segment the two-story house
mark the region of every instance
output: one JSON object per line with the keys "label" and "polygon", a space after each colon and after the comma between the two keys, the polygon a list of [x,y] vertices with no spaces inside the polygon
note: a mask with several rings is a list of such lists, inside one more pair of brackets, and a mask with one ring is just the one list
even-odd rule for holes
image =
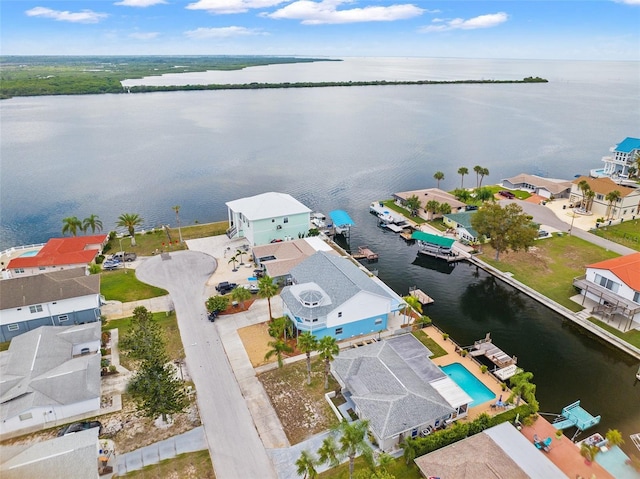
{"label": "two-story house", "polygon": [[311,225],[311,210],[289,194],[273,192],[269,192],[254,196],[227,202],[229,227],[226,234],[230,238],[245,237],[252,246],[267,244],[273,242],[296,239],[308,233]]}
{"label": "two-story house", "polygon": [[[582,176],[573,180],[569,201],[575,204],[581,204],[590,203],[586,206],[589,212],[598,217],[617,220],[622,219],[634,219],[640,215],[640,189],[623,186],[616,183],[609,178],[593,178]],[[594,194],[592,199],[585,198],[585,193],[581,190],[580,185],[584,180]],[[607,195],[615,190],[620,193],[619,198],[615,201],[611,202],[607,199]]]}
{"label": "two-story house", "polygon": [[8,341],[17,336],[44,325],[64,326],[99,321],[101,313],[100,275],[87,275],[84,269],[75,268],[66,270],[0,281],[0,342]]}

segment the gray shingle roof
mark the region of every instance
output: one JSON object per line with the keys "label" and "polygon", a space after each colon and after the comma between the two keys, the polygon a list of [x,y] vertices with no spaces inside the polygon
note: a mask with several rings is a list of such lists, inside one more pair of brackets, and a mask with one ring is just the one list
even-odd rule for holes
{"label": "gray shingle roof", "polygon": [[386,298],[393,299],[388,292],[374,281],[363,271],[348,259],[321,251],[311,256],[290,270],[290,274],[297,286],[307,283],[315,284],[312,289],[320,288],[326,295],[330,301],[323,305],[312,307],[306,307],[298,301],[295,287],[285,287],[281,293],[281,297],[291,312],[297,316],[306,318],[323,316],[335,309],[360,292],[365,291]]}
{"label": "gray shingle roof", "polygon": [[47,273],[4,280],[0,281],[0,310],[20,307],[90,295],[100,293],[100,275],[86,275],[84,268],[72,268],[70,269]]}
{"label": "gray shingle roof", "polygon": [[64,327],[60,326],[44,326],[16,337],[12,341],[8,351],[8,359],[0,365],[0,377],[6,380],[0,383],[0,418],[5,419],[13,417],[34,407],[52,405],[66,405],[100,397],[100,356],[96,354],[72,357],[73,344],[86,343],[89,339],[100,340],[100,322],[81,325]]}
{"label": "gray shingle roof", "polygon": [[389,438],[414,428],[447,416],[454,411],[447,402],[429,383],[430,378],[436,379],[446,375],[428,359],[428,350],[410,334],[400,336],[361,347],[343,351],[333,360],[332,369],[334,373],[352,394],[351,398],[358,408],[362,416],[370,421],[370,427],[380,438]]}

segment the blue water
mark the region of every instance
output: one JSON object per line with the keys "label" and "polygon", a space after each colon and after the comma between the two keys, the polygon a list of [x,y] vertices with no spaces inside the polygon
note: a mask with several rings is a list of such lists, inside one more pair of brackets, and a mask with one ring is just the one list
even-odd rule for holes
{"label": "blue water", "polygon": [[640,473],[634,470],[632,466],[626,463],[628,456],[617,446],[615,446],[610,448],[607,452],[600,453],[596,456],[595,460],[614,477],[617,479],[640,479]]}
{"label": "blue water", "polygon": [[24,253],[19,256],[21,257],[31,257],[36,256],[39,250],[32,250],[34,251],[29,251]]}
{"label": "blue water", "polygon": [[471,407],[479,405],[495,398],[495,394],[490,390],[461,364],[459,362],[440,367],[448,376],[470,396],[472,397],[473,401],[470,405]]}

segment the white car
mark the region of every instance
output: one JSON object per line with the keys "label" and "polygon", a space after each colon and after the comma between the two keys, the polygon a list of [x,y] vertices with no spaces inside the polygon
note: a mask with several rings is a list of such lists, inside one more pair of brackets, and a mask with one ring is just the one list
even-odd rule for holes
{"label": "white car", "polygon": [[259,289],[258,285],[254,283],[252,283],[241,286],[248,290],[253,294],[254,294],[258,293]]}

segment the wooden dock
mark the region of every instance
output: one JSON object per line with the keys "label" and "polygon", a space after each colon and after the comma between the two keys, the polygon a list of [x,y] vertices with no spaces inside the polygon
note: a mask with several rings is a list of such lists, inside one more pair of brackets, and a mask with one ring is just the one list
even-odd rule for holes
{"label": "wooden dock", "polygon": [[421,290],[416,288],[412,288],[409,292],[411,296],[416,298],[422,305],[426,305],[431,304],[434,302],[433,298],[432,298],[425,293]]}
{"label": "wooden dock", "polygon": [[504,368],[510,365],[514,365],[518,362],[516,356],[511,357],[499,348],[494,345],[490,337],[490,333],[487,333],[486,337],[481,340],[475,341],[473,346],[470,350],[470,355],[474,357],[483,355],[500,368]]}
{"label": "wooden dock", "polygon": [[358,249],[358,253],[352,254],[355,259],[360,260],[365,259],[370,262],[376,261],[379,259],[379,255],[371,250],[366,246],[359,246]]}

